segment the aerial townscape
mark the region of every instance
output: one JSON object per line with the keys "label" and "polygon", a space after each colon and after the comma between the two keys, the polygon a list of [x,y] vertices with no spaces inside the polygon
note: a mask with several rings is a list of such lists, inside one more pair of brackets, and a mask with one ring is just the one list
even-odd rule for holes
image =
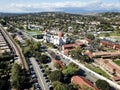
{"label": "aerial townscape", "polygon": [[[103,4],[102,0],[92,0],[94,1],[85,0],[87,3],[77,0],[78,1],[65,2],[64,0],[60,1],[55,0],[51,2],[46,3],[40,0],[42,4],[36,4],[31,0],[31,5],[19,4],[24,0],[17,1],[10,6],[6,3],[11,9],[1,4],[10,1],[6,0],[4,1],[0,1],[0,47],[0,90],[120,90],[120,2],[116,0],[110,0],[107,5],[107,0]],[[112,7],[113,4],[116,4],[116,7]],[[100,8],[95,8],[97,4]],[[46,7],[48,9],[41,10]],[[84,7],[88,8],[90,9],[84,9]],[[92,4],[96,5],[88,6]],[[7,8],[10,11],[6,11]],[[28,1],[25,2],[28,4]],[[78,6],[75,5],[78,3]],[[15,7],[15,9],[12,8]],[[55,7],[55,9],[52,8]]]}

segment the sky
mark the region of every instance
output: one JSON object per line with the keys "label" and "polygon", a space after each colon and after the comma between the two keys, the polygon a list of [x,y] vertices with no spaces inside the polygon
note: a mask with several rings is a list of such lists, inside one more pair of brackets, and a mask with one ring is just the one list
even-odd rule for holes
{"label": "sky", "polygon": [[17,13],[23,13],[40,12],[45,12],[50,11],[48,12],[58,11],[62,12],[77,13],[81,13],[98,12],[120,12],[120,0],[0,0],[0,12],[4,12]]}

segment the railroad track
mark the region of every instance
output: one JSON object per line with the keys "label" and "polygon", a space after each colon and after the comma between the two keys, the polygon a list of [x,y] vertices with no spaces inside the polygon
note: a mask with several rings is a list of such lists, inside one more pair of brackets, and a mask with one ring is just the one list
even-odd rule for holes
{"label": "railroad track", "polygon": [[0,25],[1,31],[6,38],[9,43],[14,49],[15,53],[17,54],[20,59],[22,63],[23,68],[28,70],[28,67],[25,59],[20,48],[13,39],[8,33],[6,30],[5,31],[2,25]]}

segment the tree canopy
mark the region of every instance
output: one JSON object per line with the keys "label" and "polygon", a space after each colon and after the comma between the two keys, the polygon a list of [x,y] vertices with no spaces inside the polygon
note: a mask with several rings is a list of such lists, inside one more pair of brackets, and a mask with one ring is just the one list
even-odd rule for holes
{"label": "tree canopy", "polygon": [[95,83],[98,88],[102,90],[109,90],[110,88],[110,87],[109,83],[104,80],[100,80],[100,79],[95,82]]}
{"label": "tree canopy", "polygon": [[26,80],[25,82],[26,79],[21,66],[20,65],[15,63],[12,68],[11,71],[12,72],[11,75],[11,83],[12,87],[17,89],[25,87]]}
{"label": "tree canopy", "polygon": [[64,67],[62,71],[64,75],[72,75],[76,74],[79,70],[78,66],[72,63],[71,62],[68,66]]}
{"label": "tree canopy", "polygon": [[53,81],[61,81],[63,77],[63,75],[61,71],[57,70],[53,71],[49,76],[50,80]]}

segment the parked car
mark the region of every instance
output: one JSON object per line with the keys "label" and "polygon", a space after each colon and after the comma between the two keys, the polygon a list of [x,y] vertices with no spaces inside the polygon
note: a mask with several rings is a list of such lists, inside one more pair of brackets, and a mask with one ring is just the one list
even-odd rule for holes
{"label": "parked car", "polygon": [[34,86],[35,90],[40,90],[41,87],[40,86],[37,82],[33,84],[35,85]]}

